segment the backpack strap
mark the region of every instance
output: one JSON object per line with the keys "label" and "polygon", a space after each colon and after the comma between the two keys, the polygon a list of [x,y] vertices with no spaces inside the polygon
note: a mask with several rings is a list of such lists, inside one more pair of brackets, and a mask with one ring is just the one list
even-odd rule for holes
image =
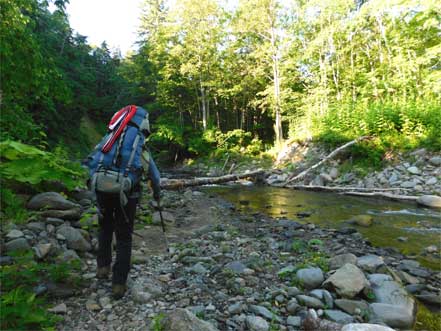
{"label": "backpack strap", "polygon": [[137,147],[141,138],[141,132],[138,132],[138,133],[135,138],[133,143],[130,157],[125,170],[124,176],[127,177],[131,167],[136,153]]}

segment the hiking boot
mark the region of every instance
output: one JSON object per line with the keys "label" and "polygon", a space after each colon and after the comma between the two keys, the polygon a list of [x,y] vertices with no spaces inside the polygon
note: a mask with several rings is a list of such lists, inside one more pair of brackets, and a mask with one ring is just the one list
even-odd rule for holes
{"label": "hiking boot", "polygon": [[112,294],[114,299],[119,299],[123,297],[125,293],[127,288],[126,285],[120,284],[113,284],[112,287]]}
{"label": "hiking boot", "polygon": [[110,266],[105,266],[107,267],[98,267],[97,270],[96,277],[99,279],[107,279],[109,277],[110,271]]}

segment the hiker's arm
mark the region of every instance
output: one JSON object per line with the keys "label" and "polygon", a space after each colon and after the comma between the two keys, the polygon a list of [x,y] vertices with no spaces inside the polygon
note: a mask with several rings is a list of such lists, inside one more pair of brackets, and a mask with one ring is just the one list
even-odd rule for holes
{"label": "hiker's arm", "polygon": [[149,172],[148,176],[151,181],[153,190],[153,196],[156,201],[160,198],[160,174],[158,169],[152,157],[150,156]]}

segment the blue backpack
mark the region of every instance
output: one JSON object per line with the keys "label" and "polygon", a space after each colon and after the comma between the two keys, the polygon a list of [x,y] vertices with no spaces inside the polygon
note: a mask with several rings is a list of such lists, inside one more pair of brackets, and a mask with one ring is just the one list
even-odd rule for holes
{"label": "blue backpack", "polygon": [[[93,152],[89,155],[87,164],[91,181],[90,188],[92,191],[109,194],[119,194],[122,207],[127,204],[127,196],[140,181],[143,173],[148,171],[148,169],[143,169],[143,165],[148,165],[149,152],[142,151],[145,139],[150,133],[148,114],[146,110],[140,107],[134,106],[127,106],[119,111],[113,116],[109,126],[109,132],[95,148]],[[142,162],[142,158],[147,158],[146,162]]]}

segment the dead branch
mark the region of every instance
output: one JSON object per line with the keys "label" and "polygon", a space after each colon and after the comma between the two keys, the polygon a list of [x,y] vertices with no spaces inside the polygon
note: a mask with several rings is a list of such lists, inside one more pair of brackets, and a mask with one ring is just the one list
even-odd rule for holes
{"label": "dead branch", "polygon": [[288,180],[285,184],[286,185],[292,182],[300,179],[304,177],[311,171],[322,165],[324,163],[330,159],[334,158],[335,156],[343,150],[363,140],[366,140],[372,138],[369,136],[362,136],[343,145],[339,147],[333,151],[323,159],[317,163],[303,171],[299,174],[289,179]]}

